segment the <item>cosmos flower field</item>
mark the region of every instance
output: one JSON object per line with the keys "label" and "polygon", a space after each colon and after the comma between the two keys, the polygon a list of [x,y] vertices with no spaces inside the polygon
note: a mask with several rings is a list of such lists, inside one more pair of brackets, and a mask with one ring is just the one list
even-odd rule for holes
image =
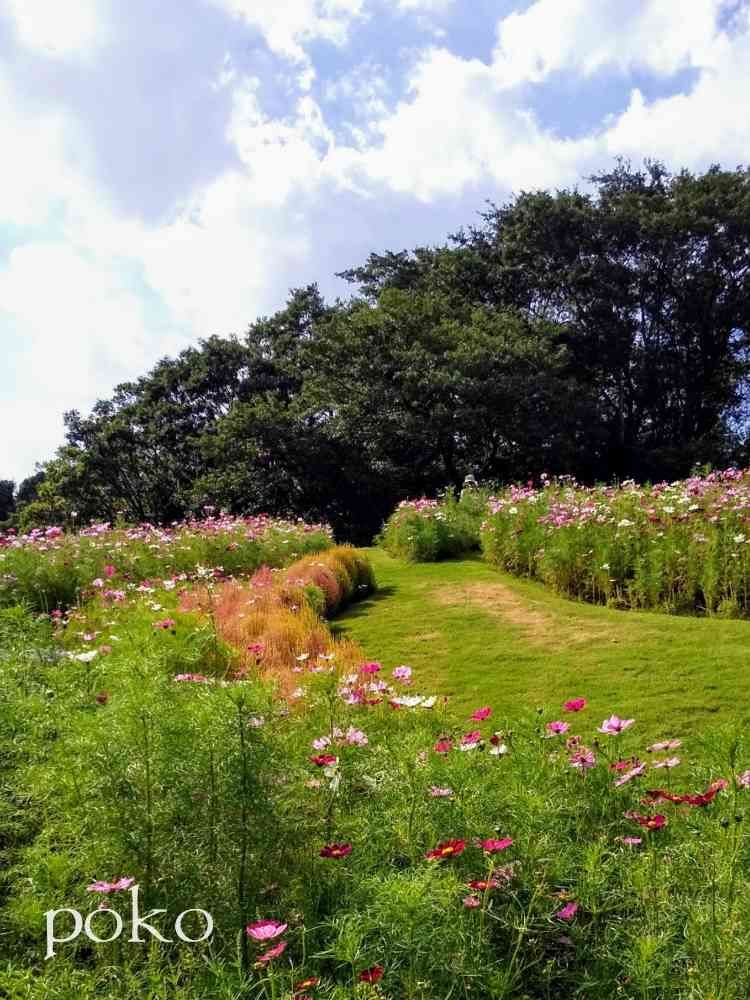
{"label": "cosmos flower field", "polygon": [[543,475],[540,483],[511,487],[502,491],[468,490],[457,500],[450,496],[439,501],[422,499],[402,503],[384,530],[382,540],[390,552],[416,560],[445,558],[477,547],[491,564],[517,575],[534,577],[566,596],[614,607],[742,617],[750,613],[750,470],[728,469],[702,477],[644,486],[628,480],[619,486],[583,487],[566,477],[552,479]]}
{"label": "cosmos flower field", "polygon": [[[458,998],[745,998],[750,972],[747,815],[750,792],[750,743],[743,728],[730,726],[683,734],[666,717],[658,740],[620,703],[594,715],[586,689],[572,689],[564,699],[502,710],[487,702],[462,712],[406,662],[388,662],[336,635],[335,614],[377,588],[366,553],[334,544],[326,527],[263,521],[260,528],[216,517],[159,535],[153,528],[4,540],[0,621],[0,851],[0,994],[12,998],[377,998],[439,1000]],[[614,553],[633,549],[635,528],[676,540],[698,532],[697,513],[677,504],[685,489],[670,487],[656,497],[625,486],[624,497],[589,493],[584,515],[578,488],[560,483],[495,499],[482,533],[487,554],[513,551],[505,521],[546,534],[539,517],[570,517],[613,540],[594,556],[618,567]],[[712,552],[740,532],[745,475],[725,476],[694,495]],[[99,940],[77,934],[71,912],[56,915],[54,954],[45,958],[47,914],[64,909],[80,913]],[[159,933],[131,934],[134,905]],[[480,505],[473,497],[459,514],[467,533]],[[212,935],[198,941],[206,927],[196,910],[212,915]],[[417,517],[434,520],[437,507],[424,505]],[[607,509],[616,522],[596,520]]]}

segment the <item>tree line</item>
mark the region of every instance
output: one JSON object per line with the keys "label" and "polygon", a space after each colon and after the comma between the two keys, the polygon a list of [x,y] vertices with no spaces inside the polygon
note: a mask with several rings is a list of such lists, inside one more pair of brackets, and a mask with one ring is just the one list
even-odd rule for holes
{"label": "tree line", "polygon": [[0,483],[0,515],[24,525],[96,518],[168,522],[210,505],[239,513],[261,511],[330,520],[342,538],[369,540],[398,499],[462,485],[467,474],[484,481],[523,481],[542,473],[574,475],[583,482],[628,478],[658,480],[682,477],[698,465],[722,466],[748,461],[747,379],[750,361],[750,170],[713,167],[702,174],[670,173],[662,164],[648,161],[639,170],[624,162],[591,179],[587,189],[523,192],[502,205],[489,203],[475,223],[449,236],[443,246],[371,254],[365,263],[341,274],[353,287],[350,297],[326,303],[315,285],[293,289],[283,310],[253,323],[243,337],[210,336],[95,404],[90,414],[65,413],[66,444],[16,491]]}

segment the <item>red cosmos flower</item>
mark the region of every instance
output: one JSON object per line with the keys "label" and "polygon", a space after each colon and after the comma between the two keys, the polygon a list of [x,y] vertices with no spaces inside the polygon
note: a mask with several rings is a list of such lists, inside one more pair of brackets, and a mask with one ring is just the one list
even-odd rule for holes
{"label": "red cosmos flower", "polygon": [[293,988],[294,994],[296,996],[304,990],[314,988],[320,983],[320,979],[316,977],[310,977],[295,984]]}
{"label": "red cosmos flower", "polygon": [[577,712],[583,710],[587,704],[587,700],[584,698],[575,698],[565,702],[563,706],[564,711],[569,712]]}
{"label": "red cosmos flower", "polygon": [[309,757],[310,761],[317,766],[322,767],[331,766],[338,763],[338,757],[332,754],[320,754]]}
{"label": "red cosmos flower", "polygon": [[378,965],[375,965],[369,969],[362,971],[358,977],[359,981],[373,984],[378,983],[384,974],[384,968]]}
{"label": "red cosmos flower", "polygon": [[323,847],[319,853],[321,857],[326,858],[340,859],[349,855],[352,851],[352,845],[348,843],[331,843]]}
{"label": "red cosmos flower", "polygon": [[434,751],[438,753],[446,753],[450,752],[453,748],[453,744],[452,740],[448,738],[438,740],[434,747]]}
{"label": "red cosmos flower", "polygon": [[457,856],[464,852],[466,845],[466,841],[461,839],[452,839],[438,844],[436,848],[426,853],[425,858],[429,860],[440,860]]}
{"label": "red cosmos flower", "polygon": [[490,706],[485,706],[474,711],[470,717],[471,720],[478,721],[484,721],[492,715],[492,710]]}
{"label": "red cosmos flower", "polygon": [[282,940],[258,958],[258,963],[266,963],[280,956],[285,950],[287,946],[287,941]]}
{"label": "red cosmos flower", "polygon": [[513,839],[508,837],[500,839],[496,839],[492,838],[479,841],[479,846],[481,846],[484,852],[490,854],[497,853],[510,847],[513,843]]}
{"label": "red cosmos flower", "polygon": [[652,830],[661,829],[667,825],[667,819],[663,814],[647,815],[643,815],[633,811],[628,811],[624,813],[625,818],[632,820],[645,829]]}
{"label": "red cosmos flower", "polygon": [[667,801],[677,804],[686,804],[696,807],[705,807],[713,801],[719,791],[728,787],[727,779],[716,779],[704,793],[679,795],[663,789],[656,789],[648,790],[645,795],[646,800],[653,803]]}
{"label": "red cosmos flower", "polygon": [[488,880],[473,880],[467,883],[468,887],[477,891],[485,891],[489,889],[499,888],[501,883],[496,879],[492,878]]}
{"label": "red cosmos flower", "polygon": [[110,696],[107,691],[102,691],[95,696],[95,702],[101,705],[105,705],[109,700]]}
{"label": "red cosmos flower", "polygon": [[473,746],[481,741],[482,737],[481,731],[475,730],[465,734],[461,738],[461,746]]}

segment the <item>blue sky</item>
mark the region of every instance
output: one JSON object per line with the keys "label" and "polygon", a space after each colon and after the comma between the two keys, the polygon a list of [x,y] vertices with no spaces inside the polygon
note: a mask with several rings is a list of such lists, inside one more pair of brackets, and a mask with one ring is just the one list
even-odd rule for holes
{"label": "blue sky", "polygon": [[368,252],[440,242],[485,205],[524,189],[577,185],[618,157],[658,157],[674,168],[701,169],[716,161],[731,166],[750,162],[750,0],[314,0],[0,0],[0,420],[0,478],[22,479],[63,441],[62,411],[88,408],[121,381],[142,374],[159,358],[211,334],[242,333],[255,318],[283,306],[288,289],[316,280],[328,297],[347,292],[333,273],[363,261]]}

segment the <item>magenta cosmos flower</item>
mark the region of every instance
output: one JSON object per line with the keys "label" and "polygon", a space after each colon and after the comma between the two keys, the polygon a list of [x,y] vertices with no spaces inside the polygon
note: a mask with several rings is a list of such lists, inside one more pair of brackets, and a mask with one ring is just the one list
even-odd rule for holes
{"label": "magenta cosmos flower", "polygon": [[349,855],[352,851],[352,845],[348,843],[331,843],[323,847],[319,853],[321,857],[326,858],[340,859]]}
{"label": "magenta cosmos flower", "polygon": [[491,838],[479,841],[479,844],[482,848],[484,852],[489,854],[498,853],[510,847],[513,843],[513,839],[509,837],[498,839]]}
{"label": "magenta cosmos flower", "polygon": [[569,730],[570,726],[569,724],[563,721],[552,721],[546,724],[546,729],[550,734],[559,735],[563,735]]}
{"label": "magenta cosmos flower", "polygon": [[324,767],[332,766],[338,763],[338,757],[332,754],[320,754],[309,757],[310,761],[317,766]]}
{"label": "magenta cosmos flower", "polygon": [[485,706],[474,711],[470,717],[471,720],[478,721],[484,721],[492,715],[492,710],[490,706]]}
{"label": "magenta cosmos flower", "polygon": [[453,748],[453,744],[452,740],[448,738],[444,738],[437,741],[434,747],[434,751],[437,753],[446,753],[450,752]]}
{"label": "magenta cosmos flower", "polygon": [[271,940],[278,937],[286,931],[288,924],[272,919],[268,919],[259,921],[246,927],[246,931],[247,935],[256,941],[263,942]]}
{"label": "magenta cosmos flower", "polygon": [[604,734],[611,735],[618,735],[628,728],[634,723],[635,719],[622,719],[614,713],[609,718],[604,720],[598,731]]}
{"label": "magenta cosmos flower", "polygon": [[574,918],[579,908],[579,904],[573,900],[554,914],[555,918],[566,921],[571,920]]}
{"label": "magenta cosmos flower", "polygon": [[587,700],[584,698],[577,698],[566,701],[563,706],[565,712],[577,712],[583,710],[587,704]]}
{"label": "magenta cosmos flower", "polygon": [[364,674],[374,674],[379,672],[382,668],[380,663],[376,662],[369,662],[363,663],[360,667],[360,672]]}

